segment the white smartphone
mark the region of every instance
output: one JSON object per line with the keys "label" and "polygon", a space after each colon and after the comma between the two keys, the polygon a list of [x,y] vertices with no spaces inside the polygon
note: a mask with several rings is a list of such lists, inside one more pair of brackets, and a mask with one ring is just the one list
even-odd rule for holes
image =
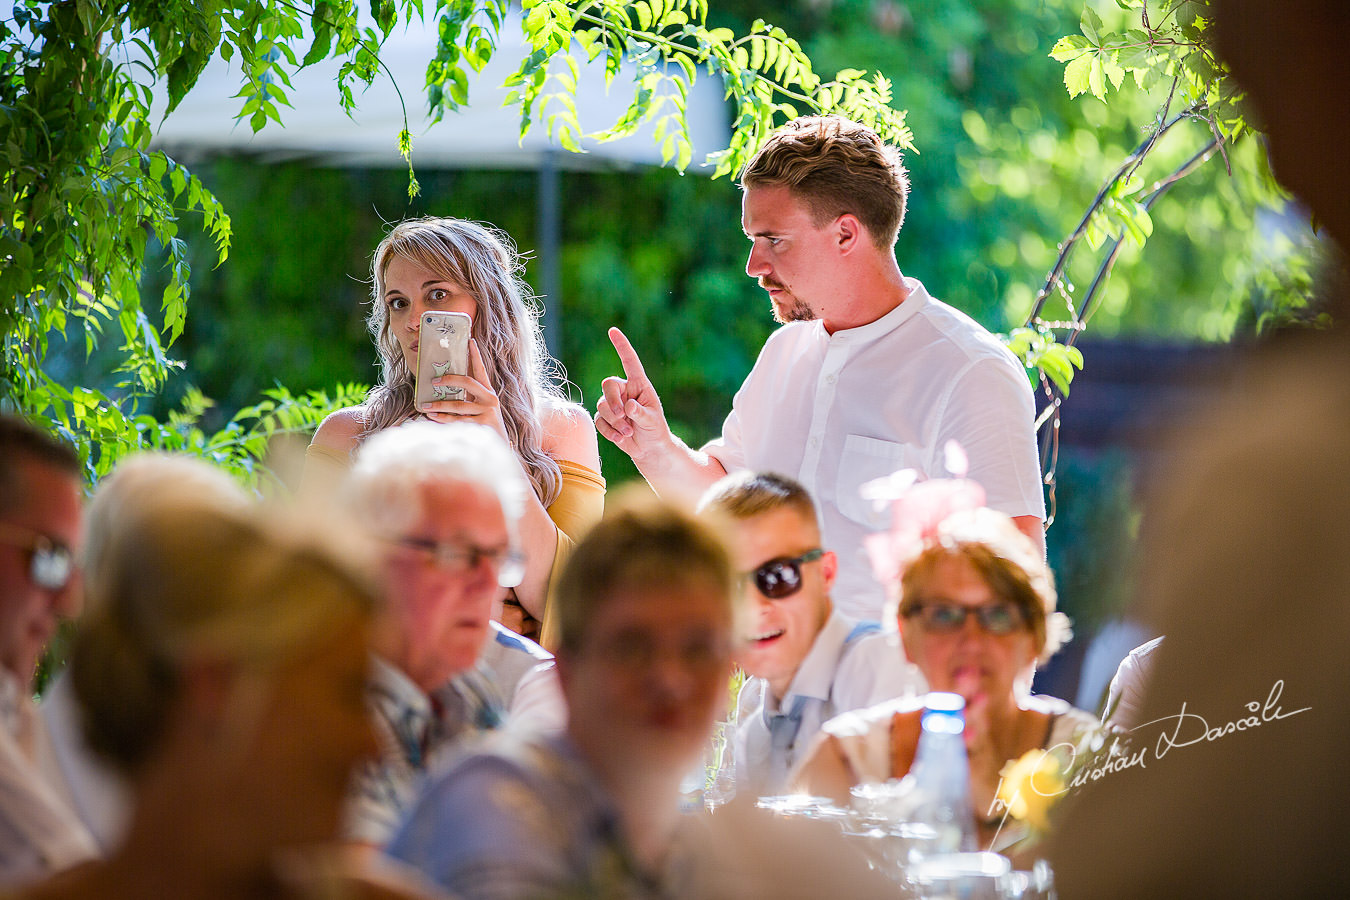
{"label": "white smartphone", "polygon": [[422,412],[426,404],[436,401],[465,399],[463,388],[432,384],[432,379],[447,374],[467,375],[469,367],[469,344],[472,322],[468,315],[460,312],[431,311],[422,313],[419,329],[415,398],[415,407]]}

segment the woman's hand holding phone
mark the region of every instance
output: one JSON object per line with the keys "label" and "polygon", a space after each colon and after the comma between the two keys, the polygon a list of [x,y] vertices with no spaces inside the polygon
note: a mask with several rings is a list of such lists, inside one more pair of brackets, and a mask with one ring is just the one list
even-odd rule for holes
{"label": "woman's hand holding phone", "polygon": [[431,420],[443,423],[467,421],[492,427],[504,440],[509,441],[501,414],[499,398],[492,387],[476,339],[469,342],[469,375],[446,374],[434,377],[430,383],[437,386],[461,388],[465,399],[459,400],[437,400],[426,403],[421,410]]}

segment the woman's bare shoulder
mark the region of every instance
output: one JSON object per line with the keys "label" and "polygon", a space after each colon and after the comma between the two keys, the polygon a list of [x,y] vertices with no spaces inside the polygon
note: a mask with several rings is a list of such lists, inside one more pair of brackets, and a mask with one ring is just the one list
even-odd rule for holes
{"label": "woman's bare shoulder", "polygon": [[559,399],[550,398],[540,403],[540,419],[543,450],[555,459],[565,459],[599,471],[600,464],[597,435],[593,420],[584,408],[575,403]]}
{"label": "woman's bare shoulder", "polygon": [[353,406],[341,409],[329,414],[318,427],[311,442],[315,446],[323,447],[338,451],[349,452],[360,443],[366,427],[365,406]]}

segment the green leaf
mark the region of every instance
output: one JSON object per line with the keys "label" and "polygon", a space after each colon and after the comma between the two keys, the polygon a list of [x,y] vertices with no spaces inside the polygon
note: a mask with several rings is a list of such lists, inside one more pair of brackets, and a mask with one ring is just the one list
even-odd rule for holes
{"label": "green leaf", "polygon": [[1125,77],[1125,72],[1123,68],[1114,61],[1112,57],[1107,57],[1102,60],[1102,64],[1103,72],[1118,91]]}
{"label": "green leaf", "polygon": [[1088,5],[1084,10],[1080,19],[1080,27],[1083,34],[1093,46],[1100,46],[1101,42],[1099,35],[1103,27],[1100,16]]}
{"label": "green leaf", "polygon": [[750,46],[750,53],[749,64],[750,68],[758,70],[761,68],[765,60],[765,39],[758,37],[752,37],[749,42]]}
{"label": "green leaf", "polygon": [[1065,66],[1064,83],[1071,97],[1077,97],[1089,90],[1089,80],[1093,59],[1090,55],[1085,54],[1074,59]]}
{"label": "green leaf", "polygon": [[682,172],[686,170],[690,164],[693,150],[692,145],[687,139],[681,139],[678,143],[678,151],[676,163],[676,168]]}
{"label": "green leaf", "polygon": [[1057,61],[1063,63],[1068,62],[1080,56],[1084,52],[1091,48],[1091,44],[1081,35],[1071,35],[1060,38],[1053,47],[1049,55]]}
{"label": "green leaf", "polygon": [[1103,73],[1103,64],[1100,56],[1094,55],[1090,59],[1088,82],[1090,92],[1100,100],[1105,100],[1105,81]]}
{"label": "green leaf", "polygon": [[461,69],[456,68],[449,73],[450,91],[453,103],[456,107],[466,105],[468,101],[468,84],[467,77]]}

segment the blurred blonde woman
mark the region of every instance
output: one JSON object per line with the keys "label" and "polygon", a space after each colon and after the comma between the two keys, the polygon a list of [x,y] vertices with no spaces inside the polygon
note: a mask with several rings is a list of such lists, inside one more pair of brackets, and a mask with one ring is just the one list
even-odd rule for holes
{"label": "blurred blonde woman", "polygon": [[[969,761],[974,819],[984,844],[992,840],[1004,822],[992,810],[1002,767],[1031,750],[1050,747],[1097,723],[1094,716],[1059,699],[1029,692],[1036,663],[1052,656],[1068,636],[1068,620],[1055,610],[1055,594],[1050,571],[1037,549],[1008,516],[987,508],[957,511],[937,524],[899,576],[898,623],[903,654],[920,669],[931,690],[958,693],[965,699],[965,740]],[[839,716],[824,725],[822,740],[800,768],[796,781],[801,789],[847,802],[853,785],[904,777],[914,760],[919,739],[923,697],[893,701]]]}
{"label": "blurred blonde woman", "polygon": [[133,796],[133,811],[124,837],[107,859],[71,871],[22,895],[26,898],[143,897],[265,898],[413,896],[400,888],[344,875],[341,859],[326,850],[336,833],[345,789],[354,764],[374,751],[364,692],[376,590],[360,561],[360,548],[336,543],[312,526],[278,510],[230,509],[189,496],[164,496],[134,504],[102,552],[101,573],[73,646],[71,675],[89,744],[125,776]]}
{"label": "blurred blonde woman", "polygon": [[[307,489],[335,484],[337,471],[349,466],[352,452],[372,433],[423,416],[437,422],[465,421],[488,425],[511,445],[534,491],[519,527],[527,565],[524,578],[507,599],[502,624],[533,637],[544,614],[551,573],[582,531],[601,516],[604,490],[594,424],[585,409],[562,398],[558,364],[547,355],[529,288],[521,276],[522,262],[508,236],[490,226],[458,219],[428,217],[400,222],[378,246],[372,260],[372,304],[367,323],[382,360],[382,379],[361,405],[336,411],[319,426],[307,454],[305,478]],[[438,384],[465,389],[465,400],[439,400],[423,415],[413,406],[421,314],[429,310],[463,312],[472,318],[469,375],[443,375]]]}
{"label": "blurred blonde woman", "polygon": [[[252,501],[248,493],[221,469],[193,456],[143,451],[124,458],[97,485],[85,514],[85,538],[80,561],[87,593],[97,597],[110,569],[111,551],[124,519],[152,503],[189,495],[198,505],[232,511],[244,510]],[[66,785],[75,810],[104,852],[117,844],[125,826],[130,803],[128,790],[115,769],[91,750],[84,738],[68,665],[46,688],[39,706],[53,745],[43,760],[50,773]]]}

